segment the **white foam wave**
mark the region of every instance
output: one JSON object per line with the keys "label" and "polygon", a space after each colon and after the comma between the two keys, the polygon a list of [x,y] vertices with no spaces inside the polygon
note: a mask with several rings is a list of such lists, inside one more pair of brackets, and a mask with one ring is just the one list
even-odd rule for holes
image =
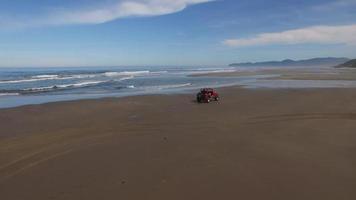
{"label": "white foam wave", "polygon": [[157,71],[153,72],[149,72],[152,74],[165,74],[169,72],[167,71]]}
{"label": "white foam wave", "polygon": [[79,79],[94,78],[98,76],[102,76],[99,74],[77,74],[75,75],[68,75],[64,76],[56,75],[37,75],[27,79],[11,80],[4,80],[0,81],[0,84],[7,84],[20,83],[33,82],[51,80],[64,80],[75,79]]}
{"label": "white foam wave", "polygon": [[35,75],[37,76],[32,76],[33,79],[42,79],[45,78],[43,79],[50,78],[58,78],[58,75]]}
{"label": "white foam wave", "polygon": [[[123,72],[109,72],[93,74],[84,74],[64,75],[57,75],[53,74],[53,75],[49,74],[39,75],[32,76],[29,78],[14,80],[0,80],[0,84],[9,84],[20,83],[33,82],[51,80],[59,80],[80,79],[88,79],[98,77],[104,77],[102,76],[109,77],[124,77],[120,80],[124,80],[131,79],[135,76],[143,75],[148,74],[151,72],[149,71],[125,71]],[[163,71],[161,72],[153,72],[156,73],[164,73]]]}
{"label": "white foam wave", "polygon": [[192,75],[203,74],[218,73],[223,73],[234,72],[238,71],[235,69],[220,69],[216,70],[201,70],[189,73]]}
{"label": "white foam wave", "polygon": [[207,67],[205,68],[199,68],[194,70],[199,71],[210,71],[225,70],[233,70],[236,68],[234,67],[223,68],[219,67],[221,68],[217,67],[213,67],[211,68]]}
{"label": "white foam wave", "polygon": [[124,77],[119,79],[119,81],[129,80],[134,78],[134,76],[127,76],[129,77]]}
{"label": "white foam wave", "polygon": [[0,81],[0,83],[5,84],[19,83],[32,82],[40,81],[45,80],[50,80],[47,78],[37,78],[35,79],[29,79],[13,80],[6,80]]}
{"label": "white foam wave", "polygon": [[99,75],[91,74],[79,74],[75,75],[71,75],[70,78],[75,79],[81,79],[90,78],[94,78],[98,76]]}
{"label": "white foam wave", "polygon": [[70,77],[60,77],[57,75],[41,75],[37,76],[34,76],[29,79],[12,80],[6,80],[0,81],[0,85],[1,83],[6,84],[18,83],[33,82],[39,81],[52,80],[60,80],[73,79]]}
{"label": "white foam wave", "polygon": [[104,76],[110,77],[121,76],[126,76],[139,75],[148,74],[151,72],[149,71],[126,71],[124,72],[106,72],[105,71]]}
{"label": "white foam wave", "polygon": [[0,93],[0,96],[17,96],[21,94],[18,93]]}
{"label": "white foam wave", "polygon": [[42,91],[54,89],[57,87],[55,86],[48,86],[46,87],[39,87],[33,88],[23,89],[23,91]]}
{"label": "white foam wave", "polygon": [[61,88],[76,87],[82,87],[87,86],[94,85],[106,82],[107,81],[93,81],[89,82],[85,82],[73,84],[60,85],[56,87]]}
{"label": "white foam wave", "polygon": [[107,81],[92,81],[90,82],[84,82],[72,84],[68,84],[58,85],[42,87],[34,88],[24,89],[24,91],[44,91],[56,89],[73,88],[84,87],[88,86],[95,85],[106,82]]}

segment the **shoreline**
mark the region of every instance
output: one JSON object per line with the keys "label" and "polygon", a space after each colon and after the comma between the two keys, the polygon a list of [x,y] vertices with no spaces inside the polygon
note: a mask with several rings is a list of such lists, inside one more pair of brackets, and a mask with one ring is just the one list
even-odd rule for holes
{"label": "shoreline", "polygon": [[[60,104],[81,103],[85,103],[93,101],[93,102],[97,102],[104,101],[102,102],[113,100],[124,100],[128,98],[140,98],[151,97],[158,96],[156,97],[175,96],[188,96],[192,97],[192,101],[195,101],[195,96],[199,89],[189,89],[184,91],[176,92],[158,93],[144,94],[140,94],[125,96],[116,96],[85,98],[81,99],[65,100],[61,100],[57,101],[31,104],[22,105],[13,107],[7,107],[1,108],[0,106],[0,111],[14,110],[19,109],[24,109],[39,106],[39,107],[48,106],[54,106]],[[257,88],[259,87],[253,88],[245,87],[245,85],[235,85],[231,86],[225,86],[213,88],[218,91],[223,90],[223,91],[228,90],[232,90],[236,89],[241,90],[252,90],[269,91],[267,90],[274,91],[291,91],[298,90],[302,91],[319,90],[356,90],[356,88],[349,87],[341,88],[297,88]]]}

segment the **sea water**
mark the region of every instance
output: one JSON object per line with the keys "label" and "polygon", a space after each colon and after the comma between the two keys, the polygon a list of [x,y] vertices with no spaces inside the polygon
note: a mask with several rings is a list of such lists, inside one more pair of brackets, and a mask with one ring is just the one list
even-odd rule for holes
{"label": "sea water", "polygon": [[235,70],[234,68],[228,67],[125,67],[91,67],[89,68],[78,67],[74,68],[0,68],[0,108],[5,108],[31,104],[36,104],[59,101],[108,97],[117,97],[148,94],[180,93],[185,92],[203,87],[219,87],[223,86],[234,85],[242,81],[243,78],[194,77],[190,76],[199,73],[226,72]]}
{"label": "sea water", "polygon": [[[270,78],[280,76],[277,74],[231,77],[206,77],[192,76],[190,75],[221,72],[252,71],[265,70],[265,68],[256,69],[252,68],[216,67],[107,67],[77,67],[75,68],[0,68],[0,108],[6,108],[32,104],[38,104],[50,102],[108,97],[119,97],[150,94],[163,94],[191,92],[204,87],[220,87],[237,85],[247,88],[289,88],[356,87],[356,81],[346,81],[310,80],[306,81],[302,80],[274,80]],[[324,73],[325,69],[320,70]]]}

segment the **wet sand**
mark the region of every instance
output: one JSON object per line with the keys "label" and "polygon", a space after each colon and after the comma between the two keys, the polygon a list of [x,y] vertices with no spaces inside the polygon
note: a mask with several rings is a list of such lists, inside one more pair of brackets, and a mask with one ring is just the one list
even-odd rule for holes
{"label": "wet sand", "polygon": [[256,90],[250,90],[235,88],[220,89],[222,101],[209,104],[198,104],[194,102],[194,95],[160,95],[53,103],[0,110],[0,200],[85,199],[150,199],[154,200],[195,199],[253,199],[259,200],[296,199],[321,199],[325,200],[346,199],[356,199],[356,89]]}
{"label": "wet sand", "polygon": [[225,72],[210,73],[202,74],[195,74],[191,76],[194,77],[236,77],[257,76],[273,76],[269,78],[265,78],[263,79],[282,80],[337,80],[352,81],[356,80],[356,69],[352,68],[339,68],[325,67],[323,68],[293,68],[267,69],[263,69],[247,71]]}

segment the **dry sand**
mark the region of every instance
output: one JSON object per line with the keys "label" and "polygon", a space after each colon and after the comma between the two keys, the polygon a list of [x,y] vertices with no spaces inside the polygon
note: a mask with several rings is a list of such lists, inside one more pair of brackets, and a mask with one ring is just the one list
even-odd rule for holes
{"label": "dry sand", "polygon": [[157,95],[116,99],[90,100],[47,104],[0,110],[0,200],[87,199],[125,199],[180,200],[193,199],[296,200],[329,200],[348,200],[356,199],[356,89],[272,90],[249,90],[234,88],[221,89],[222,102],[198,105],[194,101],[194,95]]}

